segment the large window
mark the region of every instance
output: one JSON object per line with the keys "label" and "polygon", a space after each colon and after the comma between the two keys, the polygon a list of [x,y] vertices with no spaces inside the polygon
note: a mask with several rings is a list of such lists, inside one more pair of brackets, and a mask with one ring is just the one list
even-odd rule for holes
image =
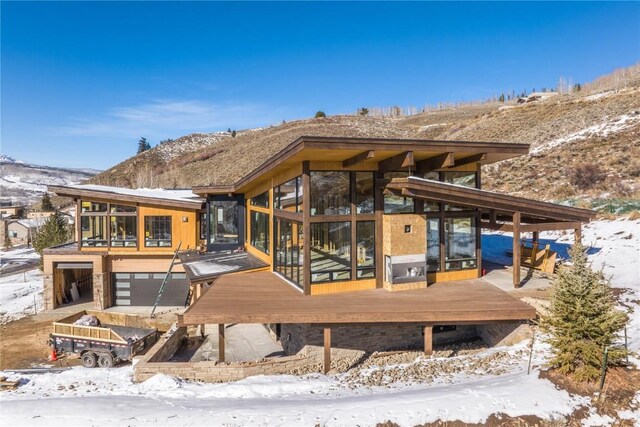
{"label": "large window", "polygon": [[262,193],[251,198],[251,202],[250,202],[252,206],[255,206],[267,208],[269,207],[269,191]]}
{"label": "large window", "polygon": [[453,218],[446,218],[445,223],[445,264],[446,270],[455,270],[476,268],[476,229],[475,227],[476,217],[455,217]]}
{"label": "large window", "polygon": [[145,216],[144,220],[145,232],[145,247],[172,247],[172,220],[171,216]]}
{"label": "large window", "polygon": [[210,209],[209,244],[234,244],[239,245],[238,218],[238,200],[212,200],[210,203]]}
{"label": "large window", "polygon": [[[100,215],[89,215],[85,216],[83,213],[80,220],[81,226],[81,246],[86,247],[107,247],[107,218],[106,214]],[[106,204],[105,206],[105,213],[106,211]]]}
{"label": "large window", "polygon": [[107,211],[107,203],[96,202],[86,201],[82,201],[81,204],[81,213],[106,213]]}
{"label": "large window", "polygon": [[440,222],[439,218],[427,218],[427,268],[429,272],[440,271],[440,264],[441,260],[440,255]]}
{"label": "large window", "polygon": [[303,212],[302,200],[303,196],[303,189],[301,177],[297,177],[274,188],[274,206],[276,209],[285,210],[291,212]]}
{"label": "large window", "polygon": [[477,172],[448,171],[444,171],[443,174],[443,182],[458,185],[474,188],[478,187],[477,186]]}
{"label": "large window", "polygon": [[356,279],[375,278],[375,221],[358,221],[356,224],[356,237],[357,275]]}
{"label": "large window", "polygon": [[280,218],[276,218],[274,222],[275,244],[274,266],[275,270],[287,278],[302,289],[304,281],[302,244],[303,238],[303,228],[301,223]]}
{"label": "large window", "polygon": [[110,246],[115,247],[137,247],[137,216],[112,216],[110,218]]}
{"label": "large window", "polygon": [[265,213],[256,211],[251,211],[250,222],[250,231],[251,245],[257,249],[269,255],[269,215]]}
{"label": "large window", "polygon": [[[384,195],[384,214],[405,213],[413,213],[415,210],[414,205],[414,201],[412,198],[393,195]],[[389,172],[384,174],[384,178],[388,180],[395,178],[407,178],[410,174],[407,172]]]}
{"label": "large window", "polygon": [[310,211],[310,215],[347,215],[351,214],[350,192],[350,172],[320,171],[312,171],[310,174],[310,198],[311,202]]}
{"label": "large window", "polygon": [[369,214],[374,213],[374,172],[356,172],[355,175],[355,193],[356,214]]}
{"label": "large window", "polygon": [[311,283],[347,280],[351,280],[351,222],[329,222],[327,223],[311,223],[311,243],[310,247],[311,253]]}

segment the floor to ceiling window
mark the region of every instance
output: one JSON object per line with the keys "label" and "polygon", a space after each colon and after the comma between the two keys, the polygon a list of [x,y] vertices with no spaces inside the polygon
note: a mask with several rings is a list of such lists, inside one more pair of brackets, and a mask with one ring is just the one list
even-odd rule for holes
{"label": "floor to ceiling window", "polygon": [[282,218],[276,217],[274,221],[274,234],[275,238],[274,243],[275,248],[274,261],[274,269],[288,279],[297,286],[302,289],[304,285],[303,260],[302,246],[303,238],[303,230],[302,223]]}
{"label": "floor to ceiling window", "polygon": [[324,223],[311,223],[311,283],[347,280],[351,280],[351,222],[328,222]]}

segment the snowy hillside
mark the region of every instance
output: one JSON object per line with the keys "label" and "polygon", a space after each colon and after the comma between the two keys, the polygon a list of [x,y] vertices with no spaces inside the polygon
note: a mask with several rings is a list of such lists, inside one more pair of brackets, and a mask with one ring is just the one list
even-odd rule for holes
{"label": "snowy hillside", "polygon": [[89,169],[81,169],[61,168],[28,164],[5,155],[1,153],[0,158],[0,192],[2,201],[9,201],[19,204],[28,204],[37,201],[46,190],[47,185],[66,185],[79,183],[88,179],[100,172],[100,171]]}

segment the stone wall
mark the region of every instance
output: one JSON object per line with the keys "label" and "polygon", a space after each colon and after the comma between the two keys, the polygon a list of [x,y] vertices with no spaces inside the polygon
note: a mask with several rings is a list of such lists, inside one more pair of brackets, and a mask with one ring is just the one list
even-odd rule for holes
{"label": "stone wall", "polygon": [[[384,351],[414,348],[423,348],[424,340],[422,326],[416,325],[388,325],[372,324],[372,325],[331,327],[331,349],[350,350],[369,353],[377,351]],[[286,354],[295,354],[304,350],[305,355],[315,355],[323,346],[323,328],[315,325],[299,324],[283,324],[281,328],[281,341]],[[433,344],[440,344],[471,339],[477,336],[475,327],[470,325],[457,326],[456,330],[433,334]]]}
{"label": "stone wall", "polygon": [[102,310],[111,307],[113,303],[110,275],[109,273],[96,272],[94,269],[93,278],[93,304],[95,310]]}
{"label": "stone wall", "polygon": [[43,274],[43,296],[44,310],[52,310],[55,308],[54,293],[54,274]]}
{"label": "stone wall", "polygon": [[532,330],[530,324],[515,322],[509,322],[507,323],[497,323],[482,325],[477,325],[476,328],[478,335],[488,346],[505,346],[512,345],[532,337]]}

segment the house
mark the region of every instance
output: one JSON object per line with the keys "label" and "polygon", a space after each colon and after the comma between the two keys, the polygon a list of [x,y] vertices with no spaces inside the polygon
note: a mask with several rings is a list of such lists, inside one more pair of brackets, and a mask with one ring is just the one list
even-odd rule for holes
{"label": "house", "polygon": [[13,205],[7,202],[0,202],[0,217],[3,219],[15,219],[24,217],[25,210],[25,206],[21,205]]}
{"label": "house", "polygon": [[174,199],[170,191],[129,190],[83,185],[50,187],[48,191],[75,199],[80,213],[77,243],[45,252],[45,299],[49,308],[56,307],[56,290],[66,269],[92,269],[94,302],[98,308],[120,305],[151,305],[180,241],[178,275],[167,289],[181,289],[180,298],[191,289],[192,303],[179,318],[180,325],[219,324],[219,361],[224,361],[224,325],[236,323],[264,323],[291,355],[310,345],[324,348],[325,367],[330,366],[330,347],[358,348],[368,351],[402,348],[423,342],[425,352],[430,354],[436,331],[456,329],[462,334],[471,327],[527,321],[536,317],[535,309],[482,281],[481,228],[513,231],[513,284],[520,287],[521,235],[546,230],[573,229],[579,238],[582,223],[591,220],[595,212],[482,190],[481,166],[528,153],[528,144],[442,141],[389,138],[306,136],[283,142],[265,160],[242,163],[245,170],[224,173],[224,178],[211,171],[211,185],[198,186]]}
{"label": "house", "polygon": [[44,220],[40,219],[14,219],[6,221],[6,232],[10,239],[11,239],[12,245],[29,244],[35,231],[42,225]]}

